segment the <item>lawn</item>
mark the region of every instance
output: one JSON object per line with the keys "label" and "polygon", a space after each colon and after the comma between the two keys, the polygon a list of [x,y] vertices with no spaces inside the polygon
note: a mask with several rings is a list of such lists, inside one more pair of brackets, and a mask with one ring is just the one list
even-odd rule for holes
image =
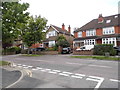
{"label": "lawn", "polygon": [[99,56],[71,56],[71,58],[81,58],[85,59],[89,58],[93,59],[106,60],[118,60],[116,61],[120,60],[120,57],[111,57]]}
{"label": "lawn", "polygon": [[37,56],[42,56],[42,55],[30,54],[25,54],[21,56],[25,56],[32,57]]}
{"label": "lawn", "polygon": [[6,61],[0,61],[0,66],[9,65],[10,65],[10,63]]}

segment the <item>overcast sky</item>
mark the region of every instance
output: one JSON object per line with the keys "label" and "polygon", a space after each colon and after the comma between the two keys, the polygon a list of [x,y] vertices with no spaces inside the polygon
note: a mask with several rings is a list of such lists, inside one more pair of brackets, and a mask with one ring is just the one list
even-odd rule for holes
{"label": "overcast sky", "polygon": [[22,2],[26,2],[30,4],[30,6],[28,10],[29,13],[30,11],[30,15],[40,15],[48,20],[48,25],[52,24],[57,26],[60,27],[61,27],[62,23],[64,23],[67,30],[68,26],[69,25],[70,25],[72,29],[76,27],[80,27],[87,23],[93,19],[98,18],[99,14],[102,14],[104,16],[108,16],[113,15],[118,13],[118,3],[120,0],[22,0]]}

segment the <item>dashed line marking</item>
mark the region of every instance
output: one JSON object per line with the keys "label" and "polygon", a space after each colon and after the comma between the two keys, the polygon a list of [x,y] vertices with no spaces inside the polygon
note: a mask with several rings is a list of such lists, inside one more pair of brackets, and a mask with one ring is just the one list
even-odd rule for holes
{"label": "dashed line marking", "polygon": [[108,66],[107,66],[95,65],[89,65],[87,66],[99,67],[109,68],[113,68]]}
{"label": "dashed line marking", "polygon": [[61,73],[68,74],[72,74],[74,73],[68,72],[63,72]]}
{"label": "dashed line marking", "polygon": [[57,74],[57,72],[51,71],[50,71],[47,73]]}
{"label": "dashed line marking", "polygon": [[109,80],[115,82],[120,82],[120,80],[112,79]]}
{"label": "dashed line marking", "polygon": [[70,76],[68,74],[60,73],[58,74],[64,76]]}
{"label": "dashed line marking", "polygon": [[72,75],[71,77],[75,78],[79,78],[82,79],[83,77]]}

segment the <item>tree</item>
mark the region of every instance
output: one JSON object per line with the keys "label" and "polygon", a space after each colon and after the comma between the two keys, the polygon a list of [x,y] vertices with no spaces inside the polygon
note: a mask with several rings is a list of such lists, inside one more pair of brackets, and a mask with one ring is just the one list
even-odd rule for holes
{"label": "tree", "polygon": [[70,45],[66,39],[66,38],[62,35],[58,37],[57,40],[57,45],[63,47],[69,47]]}
{"label": "tree", "polygon": [[23,36],[23,40],[27,45],[29,47],[33,45],[31,44],[34,44],[38,42],[41,43],[44,38],[45,35],[43,31],[45,29],[47,22],[48,21],[44,18],[40,18],[42,17],[40,16],[37,17],[36,15],[35,19],[33,16],[31,16],[28,22],[28,27],[27,25],[28,28],[26,30],[24,35]]}
{"label": "tree", "polygon": [[29,17],[29,13],[27,12],[25,12],[29,6],[29,5],[28,3],[24,3],[22,4],[18,2],[2,2],[2,8],[1,6],[2,12],[2,45],[4,49],[8,47],[12,46],[12,45],[14,41],[15,38],[16,40],[21,33],[21,28],[23,28],[22,25],[27,23],[27,21]]}

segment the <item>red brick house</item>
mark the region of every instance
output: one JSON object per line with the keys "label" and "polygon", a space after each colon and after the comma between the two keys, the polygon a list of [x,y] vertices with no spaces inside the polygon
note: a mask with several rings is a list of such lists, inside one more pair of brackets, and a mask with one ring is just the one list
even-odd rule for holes
{"label": "red brick house", "polygon": [[70,44],[73,45],[73,41],[74,37],[71,33],[71,29],[70,24],[67,31],[65,28],[65,27],[64,23],[63,23],[61,28],[57,26],[53,25],[50,25],[46,33],[46,40],[43,42],[45,47],[51,47],[55,46],[55,45],[57,42],[57,38],[62,35],[63,35]]}
{"label": "red brick house", "polygon": [[74,38],[73,44],[74,48],[78,48],[85,45],[91,46],[89,45],[104,44],[113,44],[116,48],[116,46],[120,46],[120,21],[119,17],[120,19],[120,14],[110,16],[104,17],[102,15],[101,13],[97,19],[94,19],[86,24],[80,28],[79,28],[74,31],[74,35],[75,39]]}

